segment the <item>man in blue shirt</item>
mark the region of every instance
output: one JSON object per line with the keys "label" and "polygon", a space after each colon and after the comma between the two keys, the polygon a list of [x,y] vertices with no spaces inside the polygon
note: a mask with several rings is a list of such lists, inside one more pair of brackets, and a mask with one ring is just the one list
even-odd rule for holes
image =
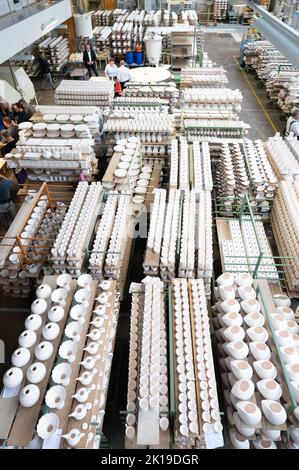
{"label": "man in blue shirt", "polygon": [[8,229],[12,222],[16,214],[16,207],[11,198],[11,191],[13,184],[11,180],[0,174],[0,225],[6,230]]}

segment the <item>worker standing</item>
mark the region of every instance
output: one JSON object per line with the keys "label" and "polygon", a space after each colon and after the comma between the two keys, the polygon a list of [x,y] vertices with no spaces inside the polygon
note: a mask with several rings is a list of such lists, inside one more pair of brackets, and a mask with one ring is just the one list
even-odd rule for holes
{"label": "worker standing", "polygon": [[112,57],[110,57],[109,62],[106,66],[105,69],[105,77],[110,80],[114,80],[114,77],[117,77],[118,73],[118,70],[116,64],[115,66],[114,58]]}
{"label": "worker standing", "polygon": [[289,126],[289,133],[293,133],[297,138],[298,141],[299,139],[299,110],[295,110],[292,115],[293,119]]}
{"label": "worker standing", "polygon": [[94,51],[89,43],[86,43],[85,46],[83,54],[83,58],[84,66],[87,68],[90,79],[92,75],[92,71],[94,72],[95,76],[98,76],[98,72],[96,62],[96,55]]}
{"label": "worker standing", "polygon": [[114,98],[119,97],[122,95],[122,89],[121,84],[118,78],[116,77],[113,78],[114,84]]}
{"label": "worker standing", "polygon": [[296,107],[295,109],[293,109],[291,116],[287,119],[286,128],[286,134],[287,136],[290,132],[290,128],[292,124],[296,122],[296,116],[298,116],[299,115],[299,111]]}
{"label": "worker standing", "polygon": [[41,69],[43,75],[42,88],[44,91],[46,82],[48,82],[54,91],[55,88],[52,77],[51,72],[51,70],[49,62],[45,57],[44,53],[40,58],[39,60]]}
{"label": "worker standing", "polygon": [[131,73],[128,67],[125,66],[125,61],[123,60],[120,61],[120,66],[118,69],[118,75],[117,75],[120,82],[121,88],[123,90],[125,86],[126,83],[131,80]]}

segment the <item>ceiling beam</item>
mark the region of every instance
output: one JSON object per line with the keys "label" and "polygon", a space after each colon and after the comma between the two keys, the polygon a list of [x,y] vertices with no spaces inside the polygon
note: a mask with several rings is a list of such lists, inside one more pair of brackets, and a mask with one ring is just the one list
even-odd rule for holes
{"label": "ceiling beam", "polygon": [[248,0],[247,5],[255,11],[259,15],[255,21],[254,26],[257,27],[264,37],[269,41],[295,66],[299,68],[299,34],[296,30],[280,20],[270,13],[264,8],[256,4],[252,1]]}

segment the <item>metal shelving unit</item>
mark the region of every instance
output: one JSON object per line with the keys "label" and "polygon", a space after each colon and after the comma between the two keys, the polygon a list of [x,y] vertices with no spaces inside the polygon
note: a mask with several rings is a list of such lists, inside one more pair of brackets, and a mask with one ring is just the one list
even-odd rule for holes
{"label": "metal shelving unit", "polygon": [[[223,268],[226,272],[234,272],[224,267],[231,265],[240,267],[244,266],[244,270],[239,272],[248,272],[248,267],[250,266],[254,267],[250,271],[254,279],[260,279],[259,272],[260,268],[268,265],[267,260],[268,259],[272,258],[275,264],[275,272],[279,277],[276,281],[281,287],[285,287],[285,271],[283,270],[290,266],[283,261],[287,259],[291,259],[290,257],[276,256],[274,255],[270,256],[266,256],[263,250],[256,225],[256,221],[261,219],[256,217],[253,213],[251,206],[250,199],[246,193],[243,197],[239,210],[235,209],[227,213],[227,217],[223,217],[223,213],[221,209],[226,198],[214,198],[215,206],[215,215],[216,221],[220,219],[227,221],[232,220],[238,220],[241,226],[243,220],[250,220],[252,225],[259,251],[258,255],[246,256],[243,257],[239,255],[230,255],[230,258],[236,258],[231,262],[226,262]],[[274,272],[274,271],[269,271],[269,280],[274,280],[271,276]],[[237,262],[238,259],[242,259],[242,262]]]}
{"label": "metal shelving unit", "polygon": [[187,31],[183,32],[173,31],[171,34],[171,41],[170,54],[171,60],[172,70],[179,70],[183,67],[188,66],[193,66],[197,63],[201,63],[202,57],[202,43],[200,33],[200,29],[198,23],[195,23],[193,31]]}

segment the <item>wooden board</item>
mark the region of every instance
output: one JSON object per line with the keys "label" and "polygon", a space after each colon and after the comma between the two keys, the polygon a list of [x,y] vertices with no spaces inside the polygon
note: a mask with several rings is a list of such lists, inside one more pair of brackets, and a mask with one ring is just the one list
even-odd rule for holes
{"label": "wooden board", "polygon": [[76,357],[74,361],[70,364],[72,368],[72,372],[69,384],[65,387],[66,393],[66,397],[64,407],[61,409],[49,409],[49,412],[54,412],[58,417],[60,421],[59,428],[63,430],[62,435],[67,431],[68,416],[70,412],[74,398],[72,396],[74,393],[77,383],[76,379],[80,368],[80,364],[78,363],[82,360],[83,351],[89,326],[89,321],[93,310],[94,298],[96,293],[97,285],[97,281],[93,281],[90,287],[91,289],[91,293],[88,310],[85,316],[86,320],[84,324],[80,336],[80,340],[77,344],[77,348]]}
{"label": "wooden board", "polygon": [[[132,305],[138,305],[138,334],[140,338],[142,335],[142,318],[144,306],[144,285],[140,283],[134,285],[134,287],[131,291],[133,299],[132,301]],[[159,427],[159,440],[158,444],[148,444],[151,449],[163,449],[170,448],[170,430],[163,432]],[[148,447],[144,444],[137,444],[137,439],[138,431],[132,440],[125,437],[125,449],[143,449]],[[137,385],[136,390],[138,395],[139,386],[140,386],[139,380],[140,376],[140,361],[137,361],[137,375],[136,379]],[[141,341],[137,346],[137,357],[140,357],[141,351]],[[138,414],[138,397],[134,401],[136,406],[136,410],[135,414]],[[166,317],[165,310],[163,307],[163,314],[165,325],[166,327]],[[165,306],[165,296],[163,293],[163,301]],[[130,330],[130,338],[133,333]],[[138,428],[139,421],[138,419],[137,426]],[[165,334],[166,339],[168,334]]]}
{"label": "wooden board", "polygon": [[270,290],[273,296],[274,295],[279,294],[283,294],[283,291],[279,284],[274,282],[268,281],[268,285]]}
{"label": "wooden board", "polygon": [[[110,369],[108,375],[106,371],[106,375],[108,376],[106,391],[103,386],[104,384],[103,377],[100,377],[98,384],[100,392],[98,392],[100,396],[105,393],[103,401],[98,403],[95,401],[94,405],[91,411],[91,415],[97,415],[100,410],[105,410],[109,387],[110,375],[111,375],[112,361],[110,363]],[[112,322],[110,326],[109,333],[107,331],[107,337],[111,338],[111,328],[113,321],[116,321],[116,325],[115,328],[117,332],[117,325],[119,312],[116,313],[115,309],[117,305],[114,298],[114,305],[112,309],[111,308],[112,314]],[[94,438],[98,432],[102,432],[102,429],[104,418],[103,418],[101,427],[99,427],[98,423],[95,424],[91,423],[90,424],[89,432],[93,432]],[[86,443],[85,448],[93,448],[93,440]],[[112,348],[111,352],[114,353],[114,349],[116,337],[116,332],[112,341]],[[109,344],[106,341],[106,349],[103,349],[103,352],[106,356]]]}
{"label": "wooden board", "polygon": [[8,398],[0,398],[0,439],[5,439],[8,437],[19,403],[18,397],[10,397]]}
{"label": "wooden board", "polygon": [[160,178],[162,167],[161,165],[154,165],[150,180],[150,184],[148,188],[145,200],[145,205],[147,209],[148,213],[150,210],[152,202],[153,204],[154,195],[153,193],[154,189],[160,187]]}
{"label": "wooden board", "polygon": [[119,162],[122,155],[121,153],[113,153],[110,162],[104,175],[102,179],[103,186],[106,182],[109,183],[115,183],[124,181],[126,178],[121,179],[117,179],[114,174],[114,172],[117,168]]}
{"label": "wooden board", "polygon": [[176,332],[175,317],[174,313],[175,309],[175,303],[174,290],[173,288],[171,293],[172,311],[172,320],[173,342],[173,359],[174,381],[174,401],[175,405],[174,426],[174,431],[179,431],[180,424],[178,420],[178,414],[179,416],[178,409],[179,399],[178,394],[179,396],[178,385],[177,360],[176,357],[176,341],[175,334]]}
{"label": "wooden board", "polygon": [[[105,321],[103,327],[106,333],[104,338],[102,338],[104,344],[101,344],[97,353],[101,356],[96,362],[94,366],[98,372],[94,375],[92,380],[88,387],[93,385],[97,386],[96,390],[91,391],[88,397],[88,402],[94,404],[95,399],[99,399],[101,392],[104,376],[107,351],[109,344],[110,333],[114,312],[116,285],[116,281],[112,281],[112,286],[110,290],[112,291],[112,301],[108,302],[112,305],[107,309],[106,313],[108,317]],[[81,426],[82,422],[72,417],[68,419],[67,428],[67,432],[75,428],[82,432]],[[88,410],[83,422],[91,423],[93,415],[97,416],[98,414],[99,402],[89,410]],[[85,431],[85,436],[81,438],[79,443],[75,448],[86,448],[88,437],[88,433]],[[87,370],[83,366],[79,366],[78,377]],[[71,411],[80,403],[73,398]],[[83,386],[80,382],[75,381],[76,391]],[[87,351],[85,351],[82,360],[91,355]],[[96,425],[90,425],[94,433],[96,432]],[[98,316],[94,314],[93,317],[95,318]],[[96,328],[91,325],[91,329]],[[85,336],[83,340],[87,340]],[[89,338],[87,342],[91,342]],[[63,447],[67,447],[67,445],[63,445]],[[90,427],[88,432],[91,432]]]}
{"label": "wooden board", "polygon": [[[76,288],[77,282],[73,280],[70,286],[70,290],[66,299],[65,312],[64,318],[58,323],[60,330],[58,337],[51,342],[54,349],[53,353],[47,361],[43,361],[46,367],[47,372],[43,380],[38,384],[40,391],[40,395],[39,399],[35,405],[29,408],[26,408],[20,405],[13,425],[9,436],[8,443],[9,446],[19,446],[23,447],[28,445],[32,439],[48,384],[54,363],[58,348],[59,348],[63,334],[66,321],[68,317],[68,313],[72,302],[74,293]],[[42,282],[52,285],[55,281],[55,286],[57,276],[45,276],[44,281]],[[46,322],[46,314],[45,316],[44,323]]]}
{"label": "wooden board", "polygon": [[[136,283],[132,290],[132,283],[130,292],[132,295],[132,306],[135,306],[137,308],[137,312],[136,316],[137,320],[137,326],[138,330],[137,333],[140,338],[142,337],[142,317],[144,306],[144,285],[140,283]],[[137,416],[139,406],[137,397],[140,385],[140,381],[139,383],[141,363],[138,359],[136,367],[137,374],[136,379],[136,386],[134,390],[136,393],[136,398],[131,402],[134,402],[136,407],[135,412],[135,416]],[[133,439],[129,439],[125,435],[125,449],[137,449],[137,433],[135,432]],[[137,358],[141,356],[141,343],[140,340],[137,344]],[[129,358],[130,362],[131,345],[132,337],[133,333],[130,326],[130,337]],[[138,448],[145,448],[145,446],[138,446]],[[128,369],[128,381],[129,379],[129,371]],[[129,413],[126,411],[126,415]],[[138,421],[137,424],[138,427]]]}
{"label": "wooden board", "polygon": [[196,377],[195,384],[196,393],[197,409],[198,419],[199,435],[204,436],[202,416],[202,405],[201,407],[202,401],[200,395],[200,381],[198,378],[198,373],[199,371],[196,363],[196,359],[197,355],[202,353],[202,351],[198,350],[196,341],[197,337],[196,335],[195,320],[195,314],[193,306],[192,293],[192,288],[190,280],[188,283],[189,307],[190,320],[191,326],[191,330],[193,350],[193,364],[195,376]]}
{"label": "wooden board", "polygon": [[225,269],[224,257],[222,245],[223,240],[232,240],[231,232],[230,229],[229,224],[229,220],[228,220],[221,218],[216,217],[216,225],[219,244],[219,248],[221,260],[222,270],[223,272]]}
{"label": "wooden board", "polygon": [[[151,266],[159,268],[160,262],[160,255],[154,252],[152,249],[148,248],[146,250],[144,261],[144,266],[153,267]],[[157,270],[157,274],[158,276],[158,272]]]}
{"label": "wooden board", "polygon": [[131,256],[131,252],[133,241],[132,237],[128,235],[126,242],[125,249],[122,260],[122,264],[119,279],[120,300],[123,300],[126,283],[128,270]]}

